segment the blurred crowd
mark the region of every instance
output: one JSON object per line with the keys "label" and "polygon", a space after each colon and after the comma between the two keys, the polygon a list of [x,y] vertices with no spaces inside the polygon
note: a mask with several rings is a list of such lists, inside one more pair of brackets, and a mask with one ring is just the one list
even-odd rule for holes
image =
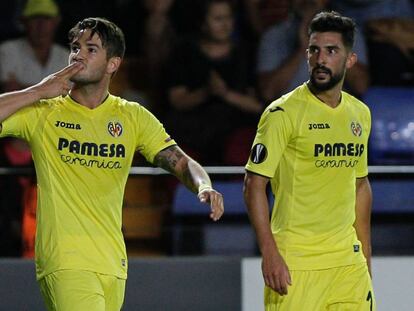
{"label": "blurred crowd", "polygon": [[[315,13],[322,10],[335,10],[354,19],[358,26],[355,48],[359,62],[346,75],[346,90],[360,99],[371,86],[391,86],[414,87],[414,1],[410,0],[100,0],[15,0],[0,2],[0,84],[2,92],[16,90],[38,82],[45,76],[66,66],[68,57],[67,32],[77,21],[90,16],[106,17],[118,24],[125,33],[127,48],[125,61],[113,80],[111,92],[132,101],[136,101],[148,108],[163,122],[167,130],[183,149],[203,165],[245,165],[258,119],[264,108],[273,100],[306,81],[308,76],[305,55],[307,44],[307,24]],[[36,194],[34,177],[2,176],[0,180],[0,190],[11,194],[0,198],[0,256],[32,255],[34,222]],[[0,167],[32,167],[30,149],[24,142],[13,139],[3,139],[0,143]],[[18,233],[29,231],[23,244]],[[137,164],[146,164],[137,156]],[[22,212],[28,220],[22,224]]]}

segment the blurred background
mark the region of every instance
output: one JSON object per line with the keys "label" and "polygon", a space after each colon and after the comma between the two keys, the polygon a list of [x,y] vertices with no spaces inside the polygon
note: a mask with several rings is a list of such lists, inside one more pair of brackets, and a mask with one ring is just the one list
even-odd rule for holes
{"label": "blurred background", "polygon": [[[270,102],[307,80],[305,53],[306,43],[306,28],[311,16],[323,9],[335,10],[354,19],[358,25],[355,47],[359,62],[346,76],[346,90],[369,105],[372,113],[372,128],[369,152],[370,178],[374,194],[372,222],[372,240],[375,272],[375,258],[405,259],[414,254],[414,1],[408,0],[134,0],[55,0],[15,0],[0,2],[0,86],[2,92],[16,90],[33,84],[67,64],[68,52],[67,32],[77,21],[90,16],[105,17],[117,23],[125,33],[127,47],[125,60],[112,82],[111,92],[147,107],[162,121],[167,130],[183,149],[207,168],[217,189],[225,195],[226,213],[218,225],[209,221],[207,208],[203,206],[171,176],[147,163],[138,153],[125,191],[123,228],[129,257],[138,260],[149,260],[195,258],[224,258],[240,265],[243,258],[259,256],[253,232],[249,224],[242,196],[243,167],[247,160],[260,114]],[[0,256],[7,260],[21,258],[33,259],[36,206],[36,183],[30,150],[24,142],[12,138],[0,139]],[[414,302],[408,294],[403,297],[413,307],[378,310],[413,310]],[[236,291],[242,291],[242,278],[238,271]],[[239,307],[216,310],[241,310],[243,298],[238,297]],[[205,305],[197,305],[197,310],[213,310]],[[396,264],[385,261],[384,270]],[[406,267],[414,266],[414,258],[410,261]],[[414,273],[406,270],[405,277]]]}

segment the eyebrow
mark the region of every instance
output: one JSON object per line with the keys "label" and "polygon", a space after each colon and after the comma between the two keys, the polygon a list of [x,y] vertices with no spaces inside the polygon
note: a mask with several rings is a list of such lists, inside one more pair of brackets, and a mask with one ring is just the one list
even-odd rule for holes
{"label": "eyebrow", "polygon": [[[103,47],[99,45],[98,44],[86,42],[86,46],[89,47],[95,47],[99,49],[100,49]],[[70,42],[70,46],[79,46],[81,45],[77,39],[76,41],[75,41],[71,43]]]}
{"label": "eyebrow", "polygon": [[340,49],[340,46],[338,45],[333,44],[332,46],[332,44],[323,46],[315,45],[316,44],[312,44],[307,47],[309,48],[314,48],[323,49],[321,48],[330,49]]}
{"label": "eyebrow", "polygon": [[99,45],[94,43],[90,43],[86,42],[86,44],[89,48],[90,47],[103,48]]}

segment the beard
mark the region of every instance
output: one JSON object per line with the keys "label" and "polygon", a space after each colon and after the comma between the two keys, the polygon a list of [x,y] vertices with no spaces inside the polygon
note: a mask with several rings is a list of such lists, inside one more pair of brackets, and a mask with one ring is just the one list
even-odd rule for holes
{"label": "beard", "polygon": [[[345,64],[344,64],[340,72],[334,75],[330,69],[323,66],[319,65],[313,69],[310,75],[310,82],[313,88],[317,91],[321,92],[329,90],[333,88],[339,83],[342,81],[345,75]],[[317,70],[321,70],[331,77],[325,82],[320,82],[315,78]]]}
{"label": "beard", "polygon": [[93,70],[89,69],[89,71],[85,65],[85,68],[70,78],[70,81],[78,85],[82,85],[95,84],[100,82],[103,78],[105,74],[105,68],[107,68],[103,66],[99,68],[97,68]]}
{"label": "beard", "polygon": [[71,78],[70,77],[70,81],[77,85],[81,86],[82,85],[96,84],[97,83],[101,80],[99,79],[87,77],[78,77],[76,76]]}

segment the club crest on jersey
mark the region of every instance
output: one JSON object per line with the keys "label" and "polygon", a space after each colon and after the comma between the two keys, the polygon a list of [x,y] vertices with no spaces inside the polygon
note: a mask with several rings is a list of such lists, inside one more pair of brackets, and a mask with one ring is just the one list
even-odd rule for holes
{"label": "club crest on jersey", "polygon": [[251,151],[251,153],[250,158],[253,163],[258,164],[264,162],[267,156],[267,149],[265,146],[265,145],[259,143],[255,145],[254,145]]}
{"label": "club crest on jersey", "polygon": [[110,121],[108,124],[108,131],[110,135],[116,138],[117,137],[121,136],[123,131],[123,127],[122,127],[121,123],[113,121]]}
{"label": "club crest on jersey", "polygon": [[362,133],[362,126],[356,121],[352,121],[351,126],[351,130],[354,136],[360,137]]}

